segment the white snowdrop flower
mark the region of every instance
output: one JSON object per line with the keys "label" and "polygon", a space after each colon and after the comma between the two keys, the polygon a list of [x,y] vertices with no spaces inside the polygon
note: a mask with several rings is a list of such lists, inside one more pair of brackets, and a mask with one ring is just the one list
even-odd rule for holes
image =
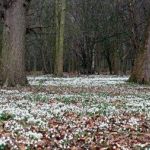
{"label": "white snowdrop flower", "polygon": [[129,119],[129,124],[133,126],[135,125],[139,125],[138,121],[140,120],[138,119],[133,117]]}
{"label": "white snowdrop flower", "polygon": [[53,134],[52,137],[53,138],[56,136]]}
{"label": "white snowdrop flower", "polygon": [[73,139],[73,136],[71,135],[69,135],[68,139],[71,140]]}
{"label": "white snowdrop flower", "polygon": [[0,137],[0,145],[6,145],[7,140],[6,139],[2,137],[1,139]]}
{"label": "white snowdrop flower", "polygon": [[39,145],[35,144],[35,148],[36,147]]}
{"label": "white snowdrop flower", "polygon": [[18,147],[15,145],[13,145],[12,148],[16,150],[18,150]]}
{"label": "white snowdrop flower", "polygon": [[99,108],[95,107],[91,108],[90,109],[89,107],[88,112],[94,113],[99,111]]}
{"label": "white snowdrop flower", "polygon": [[40,133],[32,132],[33,131],[29,131],[25,133],[26,136],[37,139],[40,139],[44,136]]}
{"label": "white snowdrop flower", "polygon": [[108,128],[109,127],[107,123],[103,122],[99,125],[99,128],[103,129],[104,128]]}

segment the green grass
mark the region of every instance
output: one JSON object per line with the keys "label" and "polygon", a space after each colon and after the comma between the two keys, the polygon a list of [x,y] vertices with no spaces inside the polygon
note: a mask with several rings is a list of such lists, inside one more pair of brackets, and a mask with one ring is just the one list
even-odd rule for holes
{"label": "green grass", "polygon": [[32,95],[28,95],[24,97],[24,98],[33,102],[39,102],[37,101],[42,102],[47,102],[48,101],[48,97],[46,95],[40,94],[30,94]]}
{"label": "green grass", "polygon": [[12,119],[13,119],[14,116],[12,114],[5,112],[4,112],[0,114],[0,121],[6,121]]}
{"label": "green grass", "polygon": [[2,144],[0,146],[0,150],[7,150],[6,145]]}

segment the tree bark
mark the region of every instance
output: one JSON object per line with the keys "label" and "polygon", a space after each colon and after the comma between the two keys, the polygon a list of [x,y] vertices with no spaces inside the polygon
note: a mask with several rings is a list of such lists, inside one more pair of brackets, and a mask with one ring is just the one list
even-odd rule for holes
{"label": "tree bark", "polygon": [[66,0],[61,0],[61,3],[60,0],[56,0],[56,5],[55,3],[56,7],[55,9],[56,17],[56,44],[55,57],[55,61],[54,72],[56,76],[63,76],[63,59],[64,43],[64,36],[65,22],[65,18],[66,4]]}
{"label": "tree bark", "polygon": [[150,84],[150,22],[149,24],[145,34],[145,42],[144,47],[139,53],[136,60],[135,59],[135,63],[133,67],[132,73],[130,77],[129,81],[132,82],[143,84]]}
{"label": "tree bark", "polygon": [[5,18],[4,22],[3,37],[2,59],[2,69],[1,73],[2,79],[2,84],[3,86],[7,86],[26,85],[27,83],[27,81],[25,73],[25,62],[24,58],[25,54],[25,39],[26,27],[26,23],[25,12],[26,12],[24,4],[26,2],[23,0],[15,0],[6,10]]}

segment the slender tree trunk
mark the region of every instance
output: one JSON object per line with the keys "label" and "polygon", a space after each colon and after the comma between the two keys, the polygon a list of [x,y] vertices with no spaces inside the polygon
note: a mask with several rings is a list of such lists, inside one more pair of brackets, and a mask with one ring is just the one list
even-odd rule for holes
{"label": "slender tree trunk", "polygon": [[110,54],[109,50],[106,50],[106,53],[104,55],[106,59],[108,66],[109,72],[112,76],[113,72],[112,61],[111,62]]}
{"label": "slender tree trunk", "polygon": [[118,53],[115,49],[113,55],[112,60],[112,65],[113,63],[112,67],[113,73],[114,75],[118,75],[119,73],[119,60],[118,56],[119,58]]}
{"label": "slender tree trunk", "polygon": [[55,23],[56,27],[56,37],[55,41],[56,39],[55,44],[55,59],[54,70],[54,74],[57,75],[58,69],[58,57],[59,43],[59,19],[60,21],[59,16],[59,0],[55,0],[55,21],[56,25]]}
{"label": "slender tree trunk", "polygon": [[15,0],[6,10],[5,19],[3,33],[3,39],[2,58],[2,70],[1,74],[2,78],[2,85],[5,86],[10,86],[23,85],[27,84],[27,81],[25,73],[25,63],[24,59],[25,53],[25,34],[26,30],[25,13],[24,0]]}
{"label": "slender tree trunk", "polygon": [[[1,62],[2,50],[2,26],[0,24],[0,70],[1,68]],[[1,75],[0,77],[0,82],[1,80]],[[0,71],[1,73],[1,69]]]}
{"label": "slender tree trunk", "polygon": [[66,0],[61,0],[61,3],[60,0],[56,0],[56,13],[55,11],[56,15],[56,44],[55,59],[55,67],[54,72],[56,76],[62,76],[63,74],[63,59],[64,43],[64,36],[65,20],[65,16],[66,4]]}
{"label": "slender tree trunk", "polygon": [[150,84],[150,24],[149,22],[148,30],[146,30],[145,41],[144,48],[139,52],[139,56],[138,54],[136,61],[135,59],[135,62],[132,73],[130,77],[129,81],[142,84]]}
{"label": "slender tree trunk", "polygon": [[96,49],[96,45],[94,43],[94,46],[92,50],[92,64],[91,68],[93,69],[91,69],[93,74],[95,73],[95,55]]}
{"label": "slender tree trunk", "polygon": [[43,69],[44,73],[47,74],[48,72],[47,65],[46,64],[46,60],[44,52],[44,49],[42,47],[41,51],[42,57]]}

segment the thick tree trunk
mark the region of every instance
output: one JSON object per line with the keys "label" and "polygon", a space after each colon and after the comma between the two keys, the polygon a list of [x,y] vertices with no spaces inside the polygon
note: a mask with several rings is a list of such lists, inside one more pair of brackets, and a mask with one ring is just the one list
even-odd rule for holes
{"label": "thick tree trunk", "polygon": [[149,25],[146,36],[145,37],[145,44],[143,50],[141,50],[135,61],[135,62],[131,76],[129,80],[129,81],[142,84],[150,84],[150,23]]}
{"label": "thick tree trunk", "polygon": [[6,10],[5,19],[3,33],[3,39],[2,58],[2,73],[1,71],[2,79],[2,85],[5,86],[10,86],[23,85],[27,84],[27,80],[25,74],[25,63],[24,59],[25,53],[25,34],[26,30],[25,13],[24,0],[15,0]]}

